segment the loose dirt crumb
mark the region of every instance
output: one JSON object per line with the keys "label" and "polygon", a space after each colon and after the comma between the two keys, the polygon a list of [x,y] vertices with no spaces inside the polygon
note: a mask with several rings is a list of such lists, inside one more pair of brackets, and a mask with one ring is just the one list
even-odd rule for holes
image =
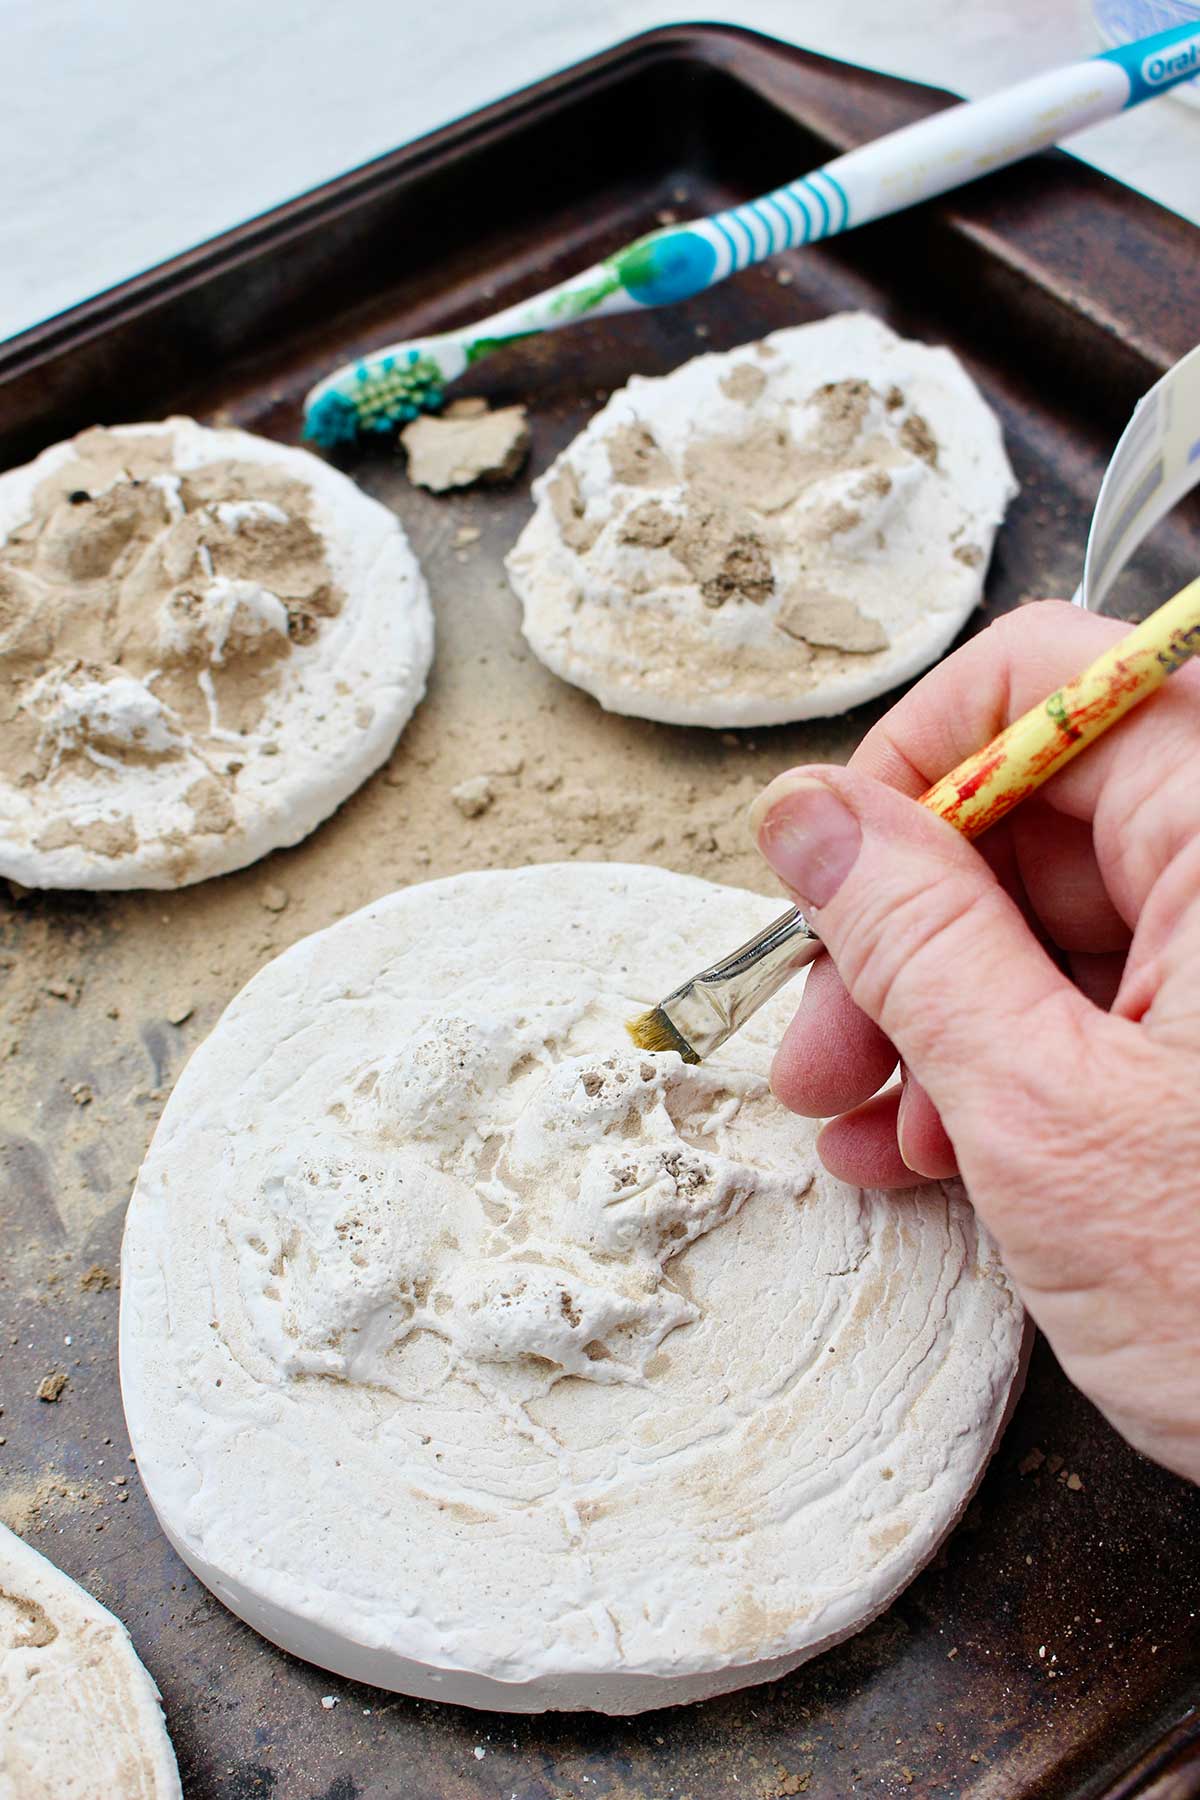
{"label": "loose dirt crumb", "polygon": [[651,432],[646,427],[636,424],[619,426],[606,438],[605,447],[614,479],[626,485],[662,486],[670,482],[673,475],[672,466]]}
{"label": "loose dirt crumb", "polygon": [[78,1286],[82,1292],[96,1292],[107,1291],[117,1285],[115,1276],[109,1269],[98,1263],[93,1263],[78,1279]]}
{"label": "loose dirt crumb", "polygon": [[574,469],[568,464],[564,464],[550,485],[548,494],[558,530],[565,543],[582,554],[590,548],[601,528],[600,520],[589,522],[586,517],[586,505]]}
{"label": "loose dirt crumb", "polygon": [[43,1378],[36,1391],[36,1398],[47,1403],[54,1403],[59,1400],[68,1383],[68,1375],[62,1371],[52,1371]]}
{"label": "loose dirt crumb", "polygon": [[1035,1446],[1018,1464],[1018,1472],[1022,1477],[1027,1476],[1037,1471],[1046,1461],[1045,1453]]}
{"label": "loose dirt crumb", "polygon": [[237,821],[228,789],[217,776],[204,776],[195,781],[185,791],[183,798],[192,811],[195,831],[199,833],[222,835],[231,830]]}
{"label": "loose dirt crumb", "polygon": [[464,781],[450,790],[450,796],[455,805],[464,816],[470,818],[480,816],[494,804],[495,793],[488,775],[481,775]]}
{"label": "loose dirt crumb", "polygon": [[193,1002],[186,1000],[180,1000],[169,1007],[165,1015],[169,1023],[176,1026],[180,1026],[192,1016],[194,1009]]}
{"label": "loose dirt crumb", "polygon": [[286,890],[277,884],[269,884],[261,890],[260,899],[262,905],[266,910],[277,913],[285,909],[289,900],[289,896]]}
{"label": "loose dirt crumb", "polygon": [[766,377],[760,367],[747,361],[734,365],[721,380],[721,388],[727,397],[742,404],[751,405],[760,397],[766,384]]}
{"label": "loose dirt crumb", "polygon": [[927,422],[921,414],[914,413],[902,423],[899,435],[900,443],[915,456],[925,461],[932,467],[937,467],[939,445]]}
{"label": "loose dirt crumb", "polygon": [[622,542],[644,547],[657,548],[669,544],[678,531],[681,520],[657,502],[650,501],[631,510],[622,521],[620,534]]}
{"label": "loose dirt crumb", "polygon": [[718,507],[701,507],[686,516],[674,538],[672,553],[696,579],[704,603],[715,610],[730,601],[763,604],[775,588],[771,562],[761,538],[753,531],[739,527],[737,520]]}
{"label": "loose dirt crumb", "polygon": [[794,1773],[781,1766],[776,1771],[775,1784],[767,1790],[773,1800],[785,1800],[789,1797],[809,1792],[813,1772]]}

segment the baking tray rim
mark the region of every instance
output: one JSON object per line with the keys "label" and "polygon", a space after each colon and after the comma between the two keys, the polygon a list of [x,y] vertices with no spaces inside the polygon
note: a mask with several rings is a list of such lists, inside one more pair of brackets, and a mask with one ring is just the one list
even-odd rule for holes
{"label": "baking tray rim", "polygon": [[[636,34],[315,185],[103,289],[0,342],[0,384],[55,361],[117,323],[132,320],[164,299],[181,295],[311,231],[326,217],[342,216],[466,151],[477,151],[489,136],[508,136],[526,121],[542,120],[659,62],[697,63],[727,74],[769,105],[776,103],[720,53],[746,45],[798,67],[807,61],[881,79],[910,94],[926,114],[956,104],[962,97],[950,91],[813,51],[761,31],[716,20],[675,21]],[[1200,1793],[1200,1709],[1188,1706],[1152,1743],[1143,1743],[1120,1776],[1080,1790],[1078,1800],[1181,1800]],[[1105,176],[1139,207],[1188,227],[1189,222],[1127,184]],[[1068,151],[1053,153],[1099,175]],[[987,227],[959,220],[959,225],[991,235]]]}
{"label": "baking tray rim", "polygon": [[[94,334],[118,316],[131,316],[166,292],[176,294],[237,267],[243,261],[312,229],[329,213],[340,215],[461,149],[477,149],[489,134],[509,134],[526,117],[546,118],[548,106],[562,109],[656,61],[693,61],[720,68],[720,47],[754,44],[772,55],[817,62],[884,79],[930,101],[929,113],[957,103],[962,98],[949,91],[812,51],[752,28],[701,19],[652,27],[482,106],[389,151],[385,151],[124,278],[0,342],[0,382]],[[1131,189],[1147,206],[1156,204]]]}

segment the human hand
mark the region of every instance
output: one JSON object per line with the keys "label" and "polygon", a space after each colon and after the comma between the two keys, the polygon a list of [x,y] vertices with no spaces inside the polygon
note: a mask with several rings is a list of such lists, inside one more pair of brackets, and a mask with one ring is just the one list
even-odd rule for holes
{"label": "human hand", "polygon": [[[795,769],[775,779],[755,804],[753,818],[762,854],[812,919],[830,954],[812,967],[799,1009],[776,1055],[771,1082],[784,1105],[810,1116],[831,1117],[818,1143],[832,1173],[857,1184],[893,1188],[961,1172],[973,1203],[997,1241],[1013,1279],[1070,1376],[1139,1450],[1200,1481],[1200,667],[1188,666],[973,847],[914,797],[1106,649],[1125,627],[1052,601],[1009,614],[932,670],[866,737],[847,767]],[[876,1093],[900,1061],[900,1084]]]}

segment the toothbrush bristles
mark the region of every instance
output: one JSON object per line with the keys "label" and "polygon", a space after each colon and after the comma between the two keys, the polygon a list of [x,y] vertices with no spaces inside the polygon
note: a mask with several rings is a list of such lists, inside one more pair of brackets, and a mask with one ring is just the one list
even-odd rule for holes
{"label": "toothbrush bristles", "polygon": [[352,441],[362,433],[380,434],[389,432],[427,412],[439,411],[444,402],[444,376],[436,361],[413,350],[397,355],[392,353],[374,364],[361,361],[341,387],[330,389],[310,405],[305,421],[304,436],[330,449]]}

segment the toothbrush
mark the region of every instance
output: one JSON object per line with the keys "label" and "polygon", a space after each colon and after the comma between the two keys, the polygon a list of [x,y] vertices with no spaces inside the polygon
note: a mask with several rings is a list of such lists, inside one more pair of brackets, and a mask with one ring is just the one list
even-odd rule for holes
{"label": "toothbrush", "polygon": [[694,295],[779,251],[816,242],[953,189],[1200,74],[1200,21],[1157,33],[1034,78],[988,98],[958,105],[868,144],[765,196],[699,220],[654,231],[567,281],[465,328],[384,348],[344,366],[314,387],[306,398],[304,436],[330,449],[363,433],[383,433],[443,404],[446,386],[502,345],[582,319],[671,304]]}
{"label": "toothbrush", "polygon": [[[1118,641],[1083,672],[1028,711],[924,793],[919,802],[971,840],[988,829],[1162,685],[1169,675],[1200,651],[1200,579],[1196,579]],[[661,1003],[628,1022],[627,1029],[639,1050],[677,1052],[686,1063],[698,1063],[722,1045],[799,970],[814,961],[824,946],[799,908],[793,908],[728,957],[676,988]]]}

